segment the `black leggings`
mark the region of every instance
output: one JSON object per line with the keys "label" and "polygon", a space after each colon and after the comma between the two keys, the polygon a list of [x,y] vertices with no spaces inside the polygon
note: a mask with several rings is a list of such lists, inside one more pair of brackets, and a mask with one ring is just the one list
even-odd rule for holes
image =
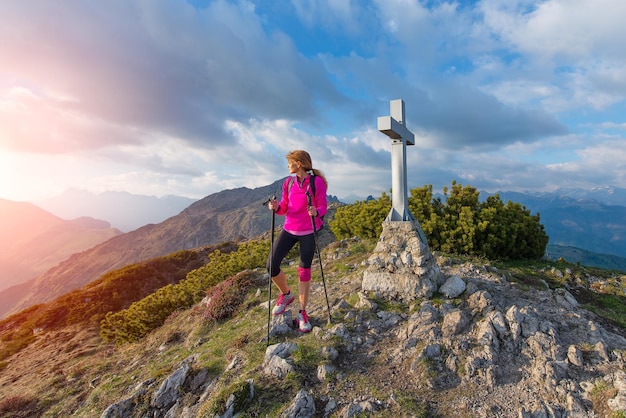
{"label": "black leggings", "polygon": [[[315,251],[315,238],[313,233],[302,236],[298,236],[282,230],[275,241],[273,248],[273,252],[270,256],[271,258],[272,270],[270,274],[273,278],[281,272],[280,265],[283,260],[296,243],[300,242],[300,259],[299,266],[303,268],[311,268],[313,258]],[[267,269],[269,273],[270,260],[268,257]]]}

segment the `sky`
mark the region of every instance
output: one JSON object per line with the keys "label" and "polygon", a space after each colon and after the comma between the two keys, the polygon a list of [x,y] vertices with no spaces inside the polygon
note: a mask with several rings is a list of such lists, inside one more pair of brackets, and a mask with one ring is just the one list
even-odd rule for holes
{"label": "sky", "polygon": [[77,1],[19,0],[0,3],[0,198],[18,201],[36,201],[56,196],[71,188],[94,192],[119,191],[152,196],[178,195],[198,199],[225,189],[262,187],[289,175],[285,156],[290,150],[305,149],[311,154],[314,167],[323,171],[329,181],[329,193],[340,198],[376,196],[391,190],[391,141],[377,129],[377,117],[389,115],[389,100],[401,99],[405,101],[406,126],[415,136],[415,144],[406,149],[408,188],[432,185],[436,192],[454,181],[486,191],[550,191],[565,187],[626,187],[626,29],[626,3],[622,0],[485,0],[463,1],[429,0],[188,0],[87,0]]}

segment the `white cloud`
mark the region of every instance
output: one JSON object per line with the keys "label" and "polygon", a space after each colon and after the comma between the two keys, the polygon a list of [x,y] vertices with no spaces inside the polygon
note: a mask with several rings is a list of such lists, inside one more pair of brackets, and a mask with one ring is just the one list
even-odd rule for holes
{"label": "white cloud", "polygon": [[[409,149],[410,179],[417,184],[449,185],[453,178],[485,187],[536,188],[554,187],[561,182],[612,184],[623,180],[623,168],[612,149],[623,141],[623,135],[604,139],[607,133],[620,135],[626,94],[626,51],[621,45],[626,33],[626,3],[617,0],[430,2],[411,0],[213,1],[198,9],[184,2],[156,2],[145,0],[84,1],[76,4],[31,0],[0,4],[3,21],[0,38],[0,149],[22,152],[16,154],[53,190],[82,178],[94,188],[148,189],[152,195],[181,194],[197,197],[226,188],[263,186],[288,173],[284,156],[291,149],[306,148],[331,179],[331,194],[376,194],[389,188],[389,142],[376,129],[376,118],[388,113],[388,100],[402,98],[406,101],[407,125],[416,135],[418,145]],[[60,163],[59,178],[51,178]],[[35,179],[22,169],[23,179]]]}

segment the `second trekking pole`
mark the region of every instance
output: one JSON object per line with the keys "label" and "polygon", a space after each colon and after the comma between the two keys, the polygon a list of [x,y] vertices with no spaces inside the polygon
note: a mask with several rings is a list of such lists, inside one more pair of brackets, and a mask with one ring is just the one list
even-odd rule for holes
{"label": "second trekking pole", "polygon": [[[275,210],[272,210],[271,225],[271,239],[270,243],[269,266],[268,291],[268,307],[267,330],[267,347],[270,343],[270,334],[271,312],[271,301],[272,279],[272,266],[274,241],[275,229]],[[275,194],[265,202],[264,201],[264,205],[276,199],[276,194]]]}
{"label": "second trekking pole", "polygon": [[[325,281],[320,250],[318,240],[318,235],[317,230],[315,224],[315,220],[314,216],[311,216],[311,220],[314,234],[314,238],[317,252],[318,253],[318,257],[323,285],[327,307],[328,315],[328,324],[332,324],[332,321],[329,303]],[[307,190],[308,207],[312,206],[312,199],[311,195]]]}

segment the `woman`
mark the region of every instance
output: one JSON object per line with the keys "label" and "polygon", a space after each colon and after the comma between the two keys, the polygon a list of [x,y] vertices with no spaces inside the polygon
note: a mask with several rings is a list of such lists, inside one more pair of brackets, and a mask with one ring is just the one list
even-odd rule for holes
{"label": "woman", "polygon": [[304,150],[290,151],[286,156],[291,177],[287,178],[282,186],[282,196],[280,202],[276,200],[268,202],[268,207],[277,214],[285,216],[284,225],[273,246],[273,251],[270,256],[272,269],[270,273],[273,282],[279,289],[281,293],[273,310],[274,315],[281,315],[295,298],[287,282],[286,274],[280,268],[282,260],[298,241],[300,245],[300,262],[297,270],[299,282],[298,289],[300,309],[296,319],[300,332],[310,332],[312,328],[306,310],[310,290],[311,268],[316,246],[312,220],[312,216],[315,223],[315,229],[319,230],[323,224],[323,217],[327,211],[327,182],[322,172],[313,168],[310,155]]}

